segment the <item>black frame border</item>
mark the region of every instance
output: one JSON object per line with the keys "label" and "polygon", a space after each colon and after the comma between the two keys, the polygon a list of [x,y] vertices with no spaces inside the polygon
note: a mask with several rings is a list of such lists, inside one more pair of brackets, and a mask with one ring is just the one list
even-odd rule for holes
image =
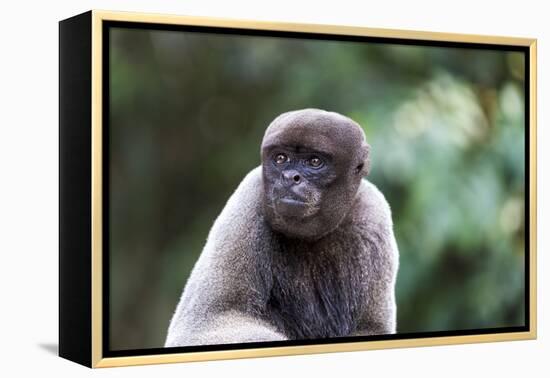
{"label": "black frame border", "polygon": [[92,307],[91,303],[92,277],[90,264],[92,253],[91,248],[92,238],[91,231],[92,215],[91,206],[92,202],[91,189],[92,178],[91,163],[92,143],[91,139],[92,47],[92,12],[90,11],[59,22],[59,210],[59,325],[59,356],[91,368],[92,362]]}

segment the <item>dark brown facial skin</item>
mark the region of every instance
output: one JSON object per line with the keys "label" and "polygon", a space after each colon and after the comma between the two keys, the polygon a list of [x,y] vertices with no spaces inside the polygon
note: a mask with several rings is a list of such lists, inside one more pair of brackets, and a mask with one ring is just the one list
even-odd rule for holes
{"label": "dark brown facial skin", "polygon": [[367,174],[369,149],[363,132],[359,125],[352,120],[337,113],[316,109],[306,109],[284,113],[276,118],[267,129],[262,142],[262,167],[265,215],[272,228],[290,238],[309,240],[317,240],[335,230],[350,211],[362,177]]}

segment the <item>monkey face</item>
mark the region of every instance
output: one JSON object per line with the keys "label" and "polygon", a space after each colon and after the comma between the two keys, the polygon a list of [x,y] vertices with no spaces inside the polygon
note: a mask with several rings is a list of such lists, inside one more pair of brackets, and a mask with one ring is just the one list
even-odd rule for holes
{"label": "monkey face", "polygon": [[273,206],[273,211],[282,218],[295,218],[302,221],[317,214],[321,208],[323,197],[323,189],[329,186],[336,176],[332,173],[331,160],[329,156],[316,151],[309,150],[299,147],[295,148],[279,146],[272,146],[266,153],[266,163],[264,167],[265,173],[264,180],[269,200],[269,206]]}
{"label": "monkey face", "polygon": [[265,215],[272,228],[290,237],[311,240],[319,239],[336,228],[349,211],[364,171],[367,154],[366,145],[362,131],[357,124],[344,116],[315,109],[307,109],[301,111],[286,113],[276,119],[268,128],[262,144],[263,186]]}

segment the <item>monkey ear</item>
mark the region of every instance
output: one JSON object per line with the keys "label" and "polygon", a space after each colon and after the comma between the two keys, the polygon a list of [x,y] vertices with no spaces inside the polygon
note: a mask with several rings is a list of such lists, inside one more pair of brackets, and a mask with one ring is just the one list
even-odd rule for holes
{"label": "monkey ear", "polygon": [[355,169],[357,174],[358,174],[363,177],[367,176],[369,174],[370,170],[370,146],[367,142],[363,142],[362,146],[361,147],[358,162],[359,160],[359,162]]}

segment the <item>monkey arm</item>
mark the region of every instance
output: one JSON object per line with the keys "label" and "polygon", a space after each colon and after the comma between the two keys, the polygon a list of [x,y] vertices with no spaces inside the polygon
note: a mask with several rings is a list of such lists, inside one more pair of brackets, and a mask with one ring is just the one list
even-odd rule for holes
{"label": "monkey arm", "polygon": [[399,262],[399,252],[394,234],[390,208],[384,197],[373,184],[369,183],[365,180],[361,188],[364,201],[362,209],[369,216],[362,219],[361,226],[364,243],[368,252],[365,261],[367,273],[366,278],[366,293],[363,305],[364,309],[359,321],[355,335],[370,335],[391,334],[396,332],[396,314],[395,285]]}
{"label": "monkey arm", "polygon": [[230,310],[218,314],[209,316],[205,315],[202,321],[195,322],[196,328],[192,328],[184,322],[172,324],[165,344],[166,347],[197,345],[212,345],[236,343],[271,341],[285,340],[286,338],[280,333],[275,330],[272,326],[245,312],[236,310]]}
{"label": "monkey arm", "polygon": [[266,240],[270,239],[270,233],[258,213],[261,202],[261,169],[257,168],[247,175],[231,197],[212,227],[206,244],[190,276],[170,324],[165,346],[176,346],[200,345],[282,340],[286,338],[262,317],[270,286],[269,277],[262,274],[268,267],[265,257]]}
{"label": "monkey arm", "polygon": [[393,233],[388,238],[387,243],[383,243],[380,255],[385,259],[373,269],[369,278],[367,278],[367,291],[364,311],[360,320],[358,328],[354,334],[357,335],[371,335],[392,334],[396,332],[396,316],[395,285],[397,269],[397,264],[398,252]]}
{"label": "monkey arm", "polygon": [[[197,345],[209,345],[283,340],[286,338],[262,317],[262,310],[265,300],[266,291],[258,278],[252,276],[245,270],[239,269],[240,261],[234,261],[229,264],[209,263],[199,260],[186,286],[170,324],[165,344],[166,347]],[[205,271],[211,272],[205,276]]]}

